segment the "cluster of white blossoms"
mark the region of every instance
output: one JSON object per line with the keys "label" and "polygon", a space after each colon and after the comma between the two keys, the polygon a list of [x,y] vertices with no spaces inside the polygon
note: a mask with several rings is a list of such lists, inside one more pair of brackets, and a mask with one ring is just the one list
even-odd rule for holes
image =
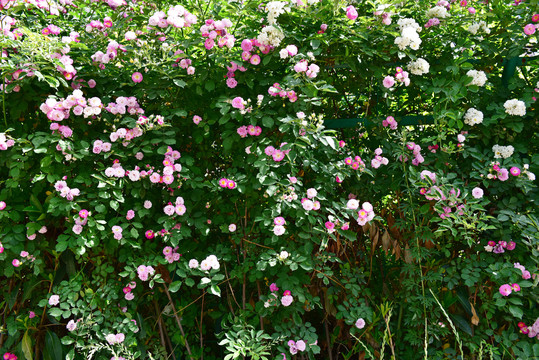
{"label": "cluster of white blossoms", "polygon": [[398,46],[400,50],[404,50],[407,46],[414,50],[420,49],[418,48],[422,41],[417,33],[421,31],[421,27],[413,19],[406,18],[400,19],[397,23],[399,26],[401,33],[401,35],[395,39],[394,44]]}
{"label": "cluster of white blossoms", "polygon": [[426,15],[429,19],[431,18],[435,18],[442,19],[450,16],[450,15],[447,11],[446,7],[442,6],[436,6],[426,11]]}
{"label": "cluster of white blossoms", "polygon": [[487,79],[485,72],[481,71],[474,70],[470,70],[465,74],[468,76],[473,78],[471,82],[467,85],[475,85],[481,87],[486,83]]}
{"label": "cluster of white blossoms", "polygon": [[469,108],[465,114],[464,117],[464,123],[468,125],[473,126],[482,123],[484,117],[482,112],[474,108]]}
{"label": "cluster of white blossoms", "polygon": [[501,158],[505,159],[511,156],[514,152],[514,147],[510,145],[506,146],[501,146],[497,144],[492,147],[492,151],[494,152],[494,158]]}
{"label": "cluster of white blossoms", "polygon": [[282,14],[289,10],[286,7],[287,3],[282,1],[272,1],[268,3],[267,4],[265,10],[266,10],[268,14],[268,18],[267,19],[269,24],[274,26],[277,22],[277,17]]}
{"label": "cluster of white blossoms", "polygon": [[217,270],[221,267],[218,260],[216,256],[214,255],[210,255],[205,259],[200,262],[200,263],[195,259],[191,259],[189,262],[189,268],[194,269],[199,269],[204,271],[208,271],[212,269]]}
{"label": "cluster of white blossoms", "polygon": [[476,35],[480,30],[486,34],[490,34],[490,30],[487,25],[485,21],[481,21],[479,22],[475,22],[467,29],[471,34]]}
{"label": "cluster of white blossoms", "polygon": [[523,116],[526,114],[526,107],[524,102],[520,100],[516,99],[510,99],[512,100],[507,100],[504,104],[505,112],[510,115]]}
{"label": "cluster of white blossoms", "polygon": [[281,42],[284,38],[284,33],[276,27],[270,25],[263,28],[261,33],[258,35],[257,39],[260,44],[268,46],[278,47]]}
{"label": "cluster of white blossoms", "polygon": [[418,60],[412,61],[407,65],[408,70],[413,74],[416,75],[421,75],[425,74],[429,72],[430,66],[428,62],[425,59],[421,58],[416,59]]}

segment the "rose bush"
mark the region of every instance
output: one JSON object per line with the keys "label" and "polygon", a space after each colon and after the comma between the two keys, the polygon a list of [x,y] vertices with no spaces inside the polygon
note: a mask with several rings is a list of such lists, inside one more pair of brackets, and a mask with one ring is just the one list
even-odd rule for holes
{"label": "rose bush", "polygon": [[531,358],[539,355],[538,268],[539,221],[536,190],[539,71],[537,64],[537,0],[526,2],[355,2],[303,0],[288,2],[185,1],[182,5],[170,2],[0,0],[2,104],[0,135],[0,353],[7,359],[163,359],[167,358],[348,359],[353,356],[407,358]]}

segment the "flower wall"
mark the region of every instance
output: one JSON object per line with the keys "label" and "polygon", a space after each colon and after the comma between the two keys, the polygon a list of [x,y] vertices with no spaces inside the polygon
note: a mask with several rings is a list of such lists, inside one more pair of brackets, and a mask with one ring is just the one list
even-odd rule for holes
{"label": "flower wall", "polygon": [[187,1],[181,2],[0,0],[1,41],[0,200],[0,353],[7,359],[329,359],[372,358],[479,359],[532,358],[539,355],[538,268],[539,222],[535,173],[539,172],[537,105],[539,82],[537,35],[539,28],[537,1],[398,1]]}

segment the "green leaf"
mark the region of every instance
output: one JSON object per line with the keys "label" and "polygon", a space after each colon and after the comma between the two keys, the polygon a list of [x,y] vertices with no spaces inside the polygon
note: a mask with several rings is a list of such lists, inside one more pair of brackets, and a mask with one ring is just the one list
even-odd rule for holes
{"label": "green leaf", "polygon": [[523,314],[523,310],[519,307],[514,305],[510,305],[509,308],[510,313],[515,317],[519,319],[522,319]]}
{"label": "green leaf", "polygon": [[182,284],[182,282],[180,281],[176,281],[172,283],[171,283],[169,287],[169,291],[173,293],[177,292],[180,288]]}
{"label": "green leaf", "polygon": [[459,315],[456,315],[450,314],[450,317],[457,327],[469,334],[470,336],[474,336],[473,335],[472,329],[468,321],[463,317]]}
{"label": "green leaf", "polygon": [[271,60],[272,56],[270,55],[272,54],[265,56],[263,60],[263,64],[264,66],[268,64]]}
{"label": "green leaf", "polygon": [[180,79],[174,79],[173,82],[176,86],[183,88],[188,84],[184,81]]}
{"label": "green leaf", "polygon": [[30,336],[28,335],[28,331],[26,331],[23,337],[22,342],[22,351],[24,355],[27,360],[33,360],[32,343]]}
{"label": "green leaf", "polygon": [[119,206],[119,203],[117,201],[113,200],[112,199],[109,203],[110,207],[114,209],[114,210],[118,210]]}
{"label": "green leaf", "polygon": [[139,232],[136,229],[132,228],[130,231],[131,236],[133,236],[136,240],[139,236]]}
{"label": "green leaf", "polygon": [[274,121],[271,117],[267,116],[265,116],[262,118],[262,122],[263,126],[268,127],[272,127],[274,125]]}
{"label": "green leaf", "polygon": [[216,285],[212,285],[210,288],[210,293],[212,294],[220,297],[221,296],[221,292],[220,288]]}
{"label": "green leaf", "polygon": [[205,82],[205,88],[207,91],[211,91],[215,89],[215,84],[212,80],[208,80],[210,81]]}
{"label": "green leaf", "polygon": [[45,81],[52,87],[54,88],[58,88],[60,86],[60,82],[55,78],[51,77],[53,76],[45,75],[47,76],[44,76]]}
{"label": "green leaf", "polygon": [[45,336],[45,346],[43,356],[44,360],[63,360],[63,351],[61,342],[59,338],[54,332],[48,331]]}
{"label": "green leaf", "polygon": [[49,314],[54,317],[60,317],[62,315],[63,311],[61,309],[57,308],[53,308],[49,310]]}
{"label": "green leaf", "polygon": [[69,353],[66,356],[66,360],[73,360],[75,356],[74,349],[71,349]]}

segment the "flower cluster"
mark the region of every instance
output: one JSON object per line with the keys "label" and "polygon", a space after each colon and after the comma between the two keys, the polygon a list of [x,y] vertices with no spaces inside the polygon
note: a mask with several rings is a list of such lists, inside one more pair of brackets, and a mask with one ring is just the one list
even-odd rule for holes
{"label": "flower cluster", "polygon": [[[289,152],[291,150],[284,150],[276,149],[272,146],[267,146],[265,149],[265,154],[268,156],[272,156],[273,160],[277,162],[278,162],[282,161]],[[282,143],[280,147],[282,147],[287,144],[286,143]]]}
{"label": "flower cluster", "polygon": [[[40,105],[40,110],[45,114],[49,120],[59,122],[69,118],[70,110],[72,110],[74,115],[84,115],[85,118],[91,117],[95,115],[99,115],[101,112],[102,104],[99,98],[94,97],[88,100],[84,98],[82,91],[77,89],[73,91],[73,93],[64,99],[57,100],[50,98]],[[58,127],[51,129],[55,131]]]}
{"label": "flower cluster", "polygon": [[[88,215],[88,211],[86,210],[82,210],[78,213],[80,214],[74,218],[75,223],[72,228],[73,232],[78,235],[82,232],[83,228],[87,223],[88,219],[87,220]],[[83,216],[86,215],[86,217]]]}
{"label": "flower cluster", "polygon": [[281,197],[281,199],[286,201],[291,202],[298,199],[298,195],[296,194],[295,189],[293,186],[290,186],[286,188]]}
{"label": "flower cluster", "polygon": [[531,278],[532,277],[530,272],[528,270],[527,271],[523,265],[520,265],[520,263],[514,263],[514,268],[515,268],[520,270],[522,274],[522,278],[526,280]]}
{"label": "flower cluster", "polygon": [[296,71],[296,73],[305,73],[307,77],[311,78],[315,78],[318,74],[320,70],[319,66],[315,64],[311,64],[309,65],[307,60],[303,59],[294,65],[294,71]]}
{"label": "flower cluster", "polygon": [[112,231],[116,240],[121,240],[123,236],[122,234],[123,230],[124,229],[120,226],[117,225],[113,226],[112,227]]}
{"label": "flower cluster", "polygon": [[397,121],[395,120],[393,116],[389,116],[384,120],[382,121],[382,125],[385,127],[390,127],[390,129],[395,130],[397,129],[398,125]]}
{"label": "flower cluster", "polygon": [[220,266],[218,259],[215,255],[210,255],[207,257],[199,263],[196,259],[191,259],[188,264],[189,268],[194,269],[199,269],[204,271],[208,271],[212,269],[217,270],[221,267]]}
{"label": "flower cluster", "polygon": [[276,217],[274,220],[274,226],[273,231],[275,235],[279,236],[283,234],[284,234],[285,230],[286,230],[284,226],[286,223],[285,219],[282,217]]}
{"label": "flower cluster", "polygon": [[484,86],[487,80],[487,77],[485,73],[486,72],[474,70],[469,70],[466,74],[467,76],[472,77],[472,81],[467,85],[475,85],[480,87]]}
{"label": "flower cluster", "polygon": [[501,286],[500,285],[499,291],[502,296],[509,296],[513,291],[516,292],[520,291],[521,289],[519,285],[515,283],[513,284],[505,284]]}
{"label": "flower cluster", "polygon": [[[421,153],[422,149],[420,145],[416,144],[413,142],[408,142],[406,145],[407,149],[412,151],[412,155],[413,153],[414,157],[412,160],[412,165],[417,166],[422,163],[424,162],[424,158]],[[408,160],[408,156],[404,156],[399,158],[400,161],[407,162]]]}
{"label": "flower cluster", "polygon": [[296,45],[289,45],[279,51],[279,53],[281,59],[285,59],[289,57],[293,57],[298,54],[298,49]]}
{"label": "flower cluster", "polygon": [[[136,98],[132,96],[130,97],[125,97],[121,96],[116,98],[116,102],[111,102],[104,108],[109,112],[114,115],[118,114],[123,115],[127,113],[131,115],[144,114],[145,110],[140,107]],[[96,98],[92,99],[100,100]]]}
{"label": "flower cluster", "polygon": [[111,333],[106,336],[105,339],[110,345],[120,344],[121,343],[125,340],[125,336],[123,333],[113,334]]}
{"label": "flower cluster", "polygon": [[468,125],[473,126],[482,123],[484,117],[482,112],[474,108],[469,108],[466,112],[464,116],[464,123]]}
{"label": "flower cluster", "polygon": [[289,340],[287,344],[288,344],[290,353],[293,355],[297,354],[298,351],[302,352],[305,351],[306,347],[306,345],[305,341],[301,340],[298,340],[297,342],[293,340]]}
{"label": "flower cluster", "polygon": [[274,25],[278,22],[276,21],[278,16],[284,13],[288,10],[286,7],[287,3],[282,1],[271,1],[266,4],[265,10],[267,11],[268,15],[267,20],[270,25]]}
{"label": "flower cluster", "polygon": [[[235,72],[238,70],[242,72],[248,71],[247,70],[244,66],[240,66],[239,67],[237,63],[231,61],[231,65],[227,66],[226,83],[229,88],[234,88],[236,87],[238,83],[234,77],[235,77]],[[251,59],[251,54],[248,52],[244,52],[242,56],[245,55],[246,62],[250,57]],[[256,59],[252,61],[255,63],[258,61]],[[259,57],[257,54],[258,60],[259,62]]]}
{"label": "flower cluster", "polygon": [[362,160],[360,156],[356,155],[355,157],[349,157],[345,158],[344,163],[352,168],[352,169],[357,170],[363,171],[365,168],[365,164],[363,160]]}
{"label": "flower cluster", "polygon": [[274,25],[270,25],[263,28],[260,34],[258,35],[257,40],[260,45],[272,47],[278,47],[285,36],[283,32],[279,29],[273,26]]}
{"label": "flower cluster", "polygon": [[509,171],[505,168],[501,168],[499,162],[492,162],[489,174],[487,174],[487,178],[490,179],[497,179],[501,181],[505,181],[508,180],[509,176]]}
{"label": "flower cluster", "polygon": [[210,51],[215,45],[216,40],[218,45],[221,49],[224,45],[231,49],[234,46],[235,40],[234,36],[228,33],[226,29],[232,27],[232,22],[228,19],[219,20],[215,21],[211,19],[206,20],[204,25],[201,26],[200,31],[202,36],[206,38],[205,43],[205,48]]}
{"label": "flower cluster", "polygon": [[49,34],[55,35],[59,35],[61,31],[61,28],[53,24],[50,24],[40,32],[44,35],[51,35]]}
{"label": "flower cluster", "polygon": [[149,26],[157,26],[162,29],[166,28],[170,25],[176,28],[180,28],[189,27],[197,22],[197,17],[189,12],[181,5],[176,5],[169,8],[166,14],[162,11],[159,11],[153,14],[149,19]]}
{"label": "flower cluster", "polygon": [[410,72],[415,75],[421,75],[425,74],[429,72],[430,66],[428,62],[425,59],[421,58],[416,58],[418,59],[412,61],[408,63],[407,67]]}
{"label": "flower cluster", "polygon": [[247,137],[248,135],[253,136],[257,136],[261,135],[263,129],[259,126],[248,125],[250,126],[242,126],[237,129],[237,133],[243,138]]}
{"label": "flower cluster", "polygon": [[180,216],[184,215],[186,211],[186,206],[184,205],[184,201],[183,197],[177,197],[175,202],[174,204],[170,202],[163,209],[165,214],[169,216],[174,216],[172,215],[176,214]]}
{"label": "flower cluster", "polygon": [[528,335],[529,339],[530,338],[536,337],[539,341],[539,319],[538,317],[532,326],[528,326],[523,322],[519,322],[518,325],[519,328],[521,333],[524,334]]}
{"label": "flower cluster", "polygon": [[122,178],[126,175],[126,171],[125,170],[120,163],[118,159],[115,159],[112,166],[105,169],[105,175],[108,177],[113,177]]}
{"label": "flower cluster", "polygon": [[172,263],[180,260],[181,254],[176,251],[180,248],[178,246],[174,248],[168,246],[163,249],[163,255],[165,256],[165,260],[169,263]]}
{"label": "flower cluster", "polygon": [[505,112],[510,115],[521,116],[521,117],[526,115],[526,106],[524,102],[520,100],[516,99],[510,99],[512,100],[507,100],[504,104]]}
{"label": "flower cluster", "polygon": [[7,137],[5,133],[0,133],[0,150],[6,150],[10,147],[12,147],[15,143],[16,142],[12,139],[7,139]]}
{"label": "flower cluster", "polygon": [[376,169],[380,167],[382,165],[387,165],[389,160],[385,157],[381,156],[381,155],[383,151],[381,148],[377,148],[376,150],[375,148],[375,156],[371,161],[371,166]]}
{"label": "flower cluster", "polygon": [[232,101],[231,103],[232,107],[237,109],[244,110],[246,105],[247,105],[247,101],[246,101],[241,97],[235,97]]}
{"label": "flower cluster", "polygon": [[410,80],[408,72],[403,70],[401,67],[397,67],[396,70],[394,77],[389,75],[384,78],[383,82],[383,86],[387,88],[391,88],[395,85],[396,81],[395,82],[396,79],[399,83],[403,83],[406,87],[410,84]]}
{"label": "flower cluster", "polygon": [[440,25],[440,20],[438,18],[434,17],[432,18],[430,18],[424,26],[425,28],[429,28],[431,27]]}
{"label": "flower cluster", "polygon": [[478,21],[480,22],[475,22],[471,25],[468,27],[467,31],[474,35],[475,35],[480,31],[484,32],[486,34],[490,34],[490,29],[485,21]]}
{"label": "flower cluster", "polygon": [[290,102],[296,102],[298,98],[296,92],[293,90],[287,90],[289,91],[282,89],[282,88],[279,83],[274,83],[268,90],[269,95],[274,97],[278,96],[282,98],[288,97],[286,98],[288,98]]}
{"label": "flower cluster", "polygon": [[[35,261],[35,257],[32,255],[31,255],[26,251],[21,251],[20,253],[20,257],[24,260],[20,261],[19,259],[15,259],[12,261],[12,265],[15,267],[19,267],[21,265],[26,261],[30,261],[31,262]],[[0,246],[1,248],[1,243]]]}
{"label": "flower cluster", "polygon": [[107,46],[106,54],[99,50],[90,57],[95,63],[99,63],[99,69],[105,69],[105,65],[109,63],[110,61],[115,59],[118,55],[118,50],[126,51],[125,46],[121,45],[117,42],[113,40],[110,40]]}
{"label": "flower cluster", "polygon": [[398,46],[401,51],[405,50],[407,46],[414,50],[418,50],[421,43],[422,42],[419,36],[418,32],[421,32],[421,27],[416,23],[414,19],[406,18],[402,18],[397,23],[399,26],[401,32],[400,36],[395,39],[394,44]]}
{"label": "flower cluster", "polygon": [[92,152],[95,154],[99,154],[102,152],[109,152],[111,149],[111,143],[107,142],[104,142],[100,140],[95,140],[92,147]]}
{"label": "flower cluster", "polygon": [[236,188],[237,185],[235,181],[229,179],[223,178],[222,177],[219,181],[219,186],[223,188],[233,189]]}
{"label": "flower cluster", "polygon": [[18,358],[15,354],[7,352],[5,353],[4,354],[2,358],[4,360],[17,360]]}
{"label": "flower cluster", "polygon": [[505,146],[501,146],[497,144],[492,147],[492,151],[494,152],[494,158],[501,158],[505,159],[510,157],[513,155],[514,151],[514,147],[511,145]]}
{"label": "flower cluster", "polygon": [[154,275],[155,271],[155,269],[151,266],[139,265],[137,268],[137,272],[139,279],[143,281],[147,281],[149,277]]}
{"label": "flower cluster", "polygon": [[536,179],[536,177],[534,173],[529,171],[529,164],[524,164],[524,169],[523,173],[527,176],[530,181],[535,181]]}
{"label": "flower cluster", "polygon": [[450,16],[448,12],[446,7],[437,5],[432,8],[431,8],[426,12],[426,16],[430,19],[432,18],[443,19]]}
{"label": "flower cluster", "polygon": [[484,247],[485,251],[490,252],[492,252],[498,254],[506,252],[504,251],[506,250],[511,251],[515,249],[517,244],[513,241],[508,241],[510,242],[500,240],[496,243],[497,242],[490,240],[492,241],[488,241],[487,245]]}
{"label": "flower cluster", "polygon": [[132,290],[136,288],[136,282],[134,281],[132,281],[123,288],[122,290],[124,294],[124,298],[129,301],[133,300],[134,299],[134,295],[132,291]]}
{"label": "flower cluster", "polygon": [[[373,206],[368,202],[364,202],[361,209],[357,212],[358,216],[357,221],[360,226],[364,226],[367,222],[371,221],[375,216],[374,209],[373,211]],[[355,206],[355,203],[352,205]]]}
{"label": "flower cluster", "polygon": [[317,200],[313,200],[317,195],[317,191],[313,188],[311,188],[307,190],[307,198],[302,198],[301,201],[302,206],[304,210],[308,211],[313,210],[319,210],[321,206],[319,201]]}
{"label": "flower cluster", "polygon": [[383,11],[375,11],[373,14],[373,15],[378,16],[382,18],[382,23],[385,25],[390,25],[392,21],[391,18],[391,14]]}
{"label": "flower cluster", "polygon": [[102,22],[99,20],[93,20],[88,23],[85,28],[86,33],[91,33],[96,29],[99,31],[103,31],[113,26],[113,23],[111,18],[109,17],[105,17]]}
{"label": "flower cluster", "polygon": [[56,182],[54,186],[56,190],[56,191],[60,192],[60,195],[70,201],[72,201],[75,197],[80,195],[80,191],[77,187],[72,189],[68,187],[66,182],[63,180],[61,180]]}

